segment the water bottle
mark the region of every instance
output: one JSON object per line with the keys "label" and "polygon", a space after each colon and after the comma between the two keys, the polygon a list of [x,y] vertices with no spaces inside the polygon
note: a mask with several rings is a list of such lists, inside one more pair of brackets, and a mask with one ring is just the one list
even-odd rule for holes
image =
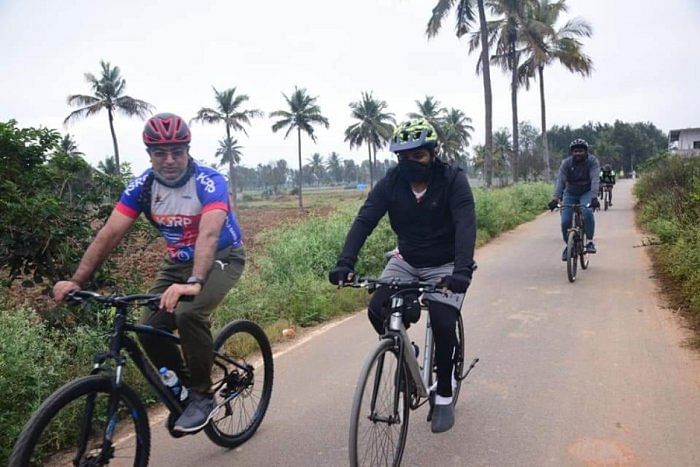
{"label": "water bottle", "polygon": [[180,401],[184,401],[188,397],[188,392],[186,387],[182,386],[177,375],[174,371],[170,370],[166,367],[161,367],[159,371],[161,379],[164,383]]}

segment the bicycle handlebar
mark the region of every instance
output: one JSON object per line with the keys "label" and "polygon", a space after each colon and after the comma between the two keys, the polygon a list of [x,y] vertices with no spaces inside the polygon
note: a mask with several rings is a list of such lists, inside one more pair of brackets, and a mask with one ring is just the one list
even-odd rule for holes
{"label": "bicycle handlebar", "polygon": [[441,292],[445,288],[437,282],[431,282],[415,280],[401,280],[397,278],[384,278],[386,279],[358,276],[354,276],[353,281],[339,284],[340,287],[366,288],[372,290],[383,286],[395,290],[415,289],[422,293],[436,293]]}
{"label": "bicycle handlebar", "polygon": [[146,305],[160,301],[161,294],[149,294],[117,295],[102,295],[93,291],[81,290],[76,290],[68,294],[66,300],[71,303],[81,303],[86,299],[95,301],[105,305],[123,305],[135,302],[140,305]]}

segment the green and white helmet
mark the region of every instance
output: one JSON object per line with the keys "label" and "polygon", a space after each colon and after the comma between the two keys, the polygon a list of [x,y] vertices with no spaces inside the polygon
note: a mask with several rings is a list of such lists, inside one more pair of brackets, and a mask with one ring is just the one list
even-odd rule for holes
{"label": "green and white helmet", "polygon": [[433,149],[437,146],[438,141],[436,129],[424,118],[419,118],[406,121],[397,126],[393,134],[390,145],[390,151],[397,153],[420,148]]}

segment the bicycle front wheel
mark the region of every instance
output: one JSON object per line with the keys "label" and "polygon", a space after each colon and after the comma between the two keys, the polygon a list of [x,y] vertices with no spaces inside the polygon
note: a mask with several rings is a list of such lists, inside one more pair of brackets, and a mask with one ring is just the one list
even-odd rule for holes
{"label": "bicycle front wheel", "polygon": [[[383,339],[367,359],[361,372],[355,392],[351,414],[349,445],[350,466],[354,467],[359,466],[399,466],[405,446],[409,417],[408,373],[404,363],[400,360],[392,339]],[[398,377],[401,368],[401,378]]]}
{"label": "bicycle front wheel", "polygon": [[[136,393],[126,385],[122,385],[118,393],[113,392],[112,379],[103,375],[92,375],[68,383],[49,396],[29,420],[20,434],[9,459],[9,466],[52,465],[103,466],[111,462],[121,465],[147,466],[150,448],[150,430],[146,412]],[[110,398],[114,401],[114,411],[109,410]]]}
{"label": "bicycle front wheel", "polygon": [[578,254],[577,247],[577,233],[573,230],[568,233],[567,250],[567,275],[569,282],[573,283],[576,279]]}
{"label": "bicycle front wheel", "polygon": [[215,339],[214,344],[216,354],[212,374],[212,379],[215,392],[214,402],[216,412],[205,429],[207,435],[214,443],[231,449],[243,443],[253,436],[263,420],[271,398],[273,381],[273,358],[270,343],[264,331],[255,323],[245,320],[236,320],[225,326]]}
{"label": "bicycle front wheel", "polygon": [[464,332],[463,321],[460,310],[456,326],[457,342],[455,349],[453,361],[454,361],[453,380],[453,404],[456,406],[461,388],[464,369],[465,337]]}

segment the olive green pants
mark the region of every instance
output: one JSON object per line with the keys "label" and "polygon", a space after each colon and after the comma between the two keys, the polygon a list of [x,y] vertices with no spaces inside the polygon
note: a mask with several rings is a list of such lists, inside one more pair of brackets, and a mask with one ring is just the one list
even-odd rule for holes
{"label": "olive green pants", "polygon": [[[176,371],[184,385],[201,393],[209,392],[211,384],[211,371],[213,363],[213,340],[210,327],[210,315],[240,278],[245,265],[245,252],[243,247],[236,249],[229,247],[218,252],[211,270],[201,291],[191,302],[180,301],[173,313],[145,309],[139,323],[146,324],[172,332],[177,330],[181,340],[182,355],[175,342],[160,337],[141,334],[138,339],[156,368],[165,367]],[[162,293],[172,284],[185,282],[191,275],[193,263],[175,263],[167,256],[149,292],[153,294]]]}

